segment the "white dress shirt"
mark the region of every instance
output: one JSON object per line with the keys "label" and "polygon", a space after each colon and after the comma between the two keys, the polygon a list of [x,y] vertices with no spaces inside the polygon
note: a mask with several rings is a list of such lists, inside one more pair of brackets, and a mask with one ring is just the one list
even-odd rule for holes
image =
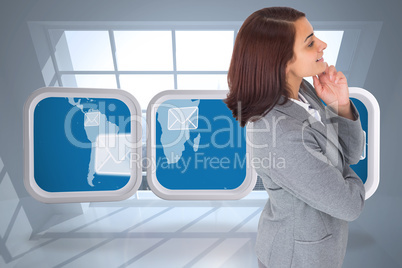
{"label": "white dress shirt", "polygon": [[294,98],[289,98],[289,99],[298,104],[305,109],[308,113],[316,118],[320,123],[324,125],[321,120],[321,117],[318,111],[311,106],[303,95],[299,92],[298,95],[300,99],[301,100],[292,99]]}

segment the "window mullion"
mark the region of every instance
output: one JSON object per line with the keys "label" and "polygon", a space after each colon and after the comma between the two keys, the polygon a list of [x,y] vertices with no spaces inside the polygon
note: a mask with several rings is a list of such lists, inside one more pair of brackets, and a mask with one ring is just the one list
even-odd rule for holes
{"label": "window mullion", "polygon": [[175,35],[176,37],[175,31],[173,28],[172,33],[172,45],[173,63],[174,81],[174,89],[178,89],[177,80],[177,70],[176,53],[176,40]]}
{"label": "window mullion", "polygon": [[113,61],[115,73],[116,73],[116,82],[117,86],[119,89],[121,88],[120,83],[120,79],[118,71],[117,60],[116,52],[116,48],[114,34],[112,30],[108,30],[109,34],[111,48]]}
{"label": "window mullion", "polygon": [[64,86],[63,85],[60,73],[56,59],[55,55],[55,51],[50,37],[49,29],[45,28],[45,33],[48,45],[50,51],[50,55],[53,65],[54,68],[57,81],[60,87]]}

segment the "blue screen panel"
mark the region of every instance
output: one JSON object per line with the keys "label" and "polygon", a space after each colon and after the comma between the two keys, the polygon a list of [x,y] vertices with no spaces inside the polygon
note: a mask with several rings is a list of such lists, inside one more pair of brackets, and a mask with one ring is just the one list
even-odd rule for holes
{"label": "blue screen panel", "polygon": [[39,201],[47,203],[78,202],[113,201],[125,199],[131,196],[138,190],[142,180],[142,168],[137,168],[142,158],[142,137],[141,118],[142,112],[138,102],[132,94],[119,90],[111,89],[77,88],[56,88],[48,87],[39,89],[32,93],[24,105],[24,184],[28,192]]}
{"label": "blue screen panel", "polygon": [[[246,153],[245,128],[241,128],[223,101],[214,99],[171,99],[162,103],[156,113],[156,178],[163,187],[172,190],[228,190],[237,188],[243,183],[246,177]],[[180,112],[183,118],[180,118]]]}
{"label": "blue screen panel", "polygon": [[34,114],[34,177],[39,187],[48,192],[89,191],[117,190],[125,186],[130,178],[130,172],[120,174],[106,173],[96,169],[96,156],[100,154],[99,149],[95,145],[99,134],[116,134],[130,134],[130,126],[129,122],[130,114],[128,107],[121,101],[116,99],[84,98],[71,98],[51,97],[42,100],[37,104]]}
{"label": "blue screen panel", "polygon": [[230,200],[239,199],[251,192],[255,185],[258,176],[251,164],[252,147],[246,138],[249,134],[246,127],[242,128],[233,116],[231,111],[223,101],[226,97],[228,91],[222,90],[167,90],[157,94],[150,102],[147,109],[147,124],[148,128],[147,153],[151,165],[147,165],[147,181],[152,191],[158,196],[164,199],[175,200]]}

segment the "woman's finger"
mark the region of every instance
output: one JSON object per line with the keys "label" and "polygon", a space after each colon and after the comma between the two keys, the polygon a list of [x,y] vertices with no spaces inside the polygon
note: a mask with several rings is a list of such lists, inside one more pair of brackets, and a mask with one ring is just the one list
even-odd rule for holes
{"label": "woman's finger", "polygon": [[329,72],[329,68],[327,62],[326,64],[326,68],[323,73],[318,74],[318,78],[321,82],[321,80],[326,80],[324,79],[330,77],[328,76]]}
{"label": "woman's finger", "polygon": [[322,89],[322,86],[318,78],[316,78],[318,77],[314,75],[313,77],[312,75],[313,81],[313,83],[314,87],[318,93],[321,93]]}
{"label": "woman's finger", "polygon": [[335,83],[337,83],[342,80],[345,80],[346,82],[346,78],[344,74],[340,71],[338,72],[337,72],[335,80]]}
{"label": "woman's finger", "polygon": [[336,73],[337,73],[334,65],[332,65],[328,68],[329,70],[328,69],[329,74],[329,78],[332,83],[333,79],[336,75]]}

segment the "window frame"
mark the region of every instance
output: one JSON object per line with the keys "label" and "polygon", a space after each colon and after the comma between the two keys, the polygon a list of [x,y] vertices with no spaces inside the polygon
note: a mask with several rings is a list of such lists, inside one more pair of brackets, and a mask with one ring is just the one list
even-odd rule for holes
{"label": "window frame", "polygon": [[[183,74],[222,74],[226,75],[228,71],[178,71],[176,61],[176,44],[175,35],[176,31],[184,31],[188,30],[193,31],[234,31],[233,37],[233,44],[234,44],[238,31],[243,22],[239,21],[225,21],[218,22],[214,21],[156,22],[80,22],[81,21],[67,22],[32,21],[28,23],[29,28],[44,80],[46,86],[63,86],[62,79],[62,75],[93,74],[113,74],[116,78],[116,86],[121,89],[119,75],[130,74],[172,74],[174,77],[174,89],[178,89],[177,82],[177,76]],[[343,35],[339,52],[338,53],[336,65],[337,70],[343,72],[351,85],[363,87],[382,25],[382,22],[352,21],[312,21],[315,31],[343,31]],[[55,45],[50,34],[50,30],[71,31],[108,31],[111,44],[112,55],[113,59],[114,71],[60,71],[58,65],[55,54]],[[119,71],[116,58],[116,48],[113,31],[171,31],[172,37],[173,71]],[[264,190],[260,177],[255,189]],[[146,107],[142,107],[142,117],[146,117]],[[147,176],[144,172],[142,176]]]}

